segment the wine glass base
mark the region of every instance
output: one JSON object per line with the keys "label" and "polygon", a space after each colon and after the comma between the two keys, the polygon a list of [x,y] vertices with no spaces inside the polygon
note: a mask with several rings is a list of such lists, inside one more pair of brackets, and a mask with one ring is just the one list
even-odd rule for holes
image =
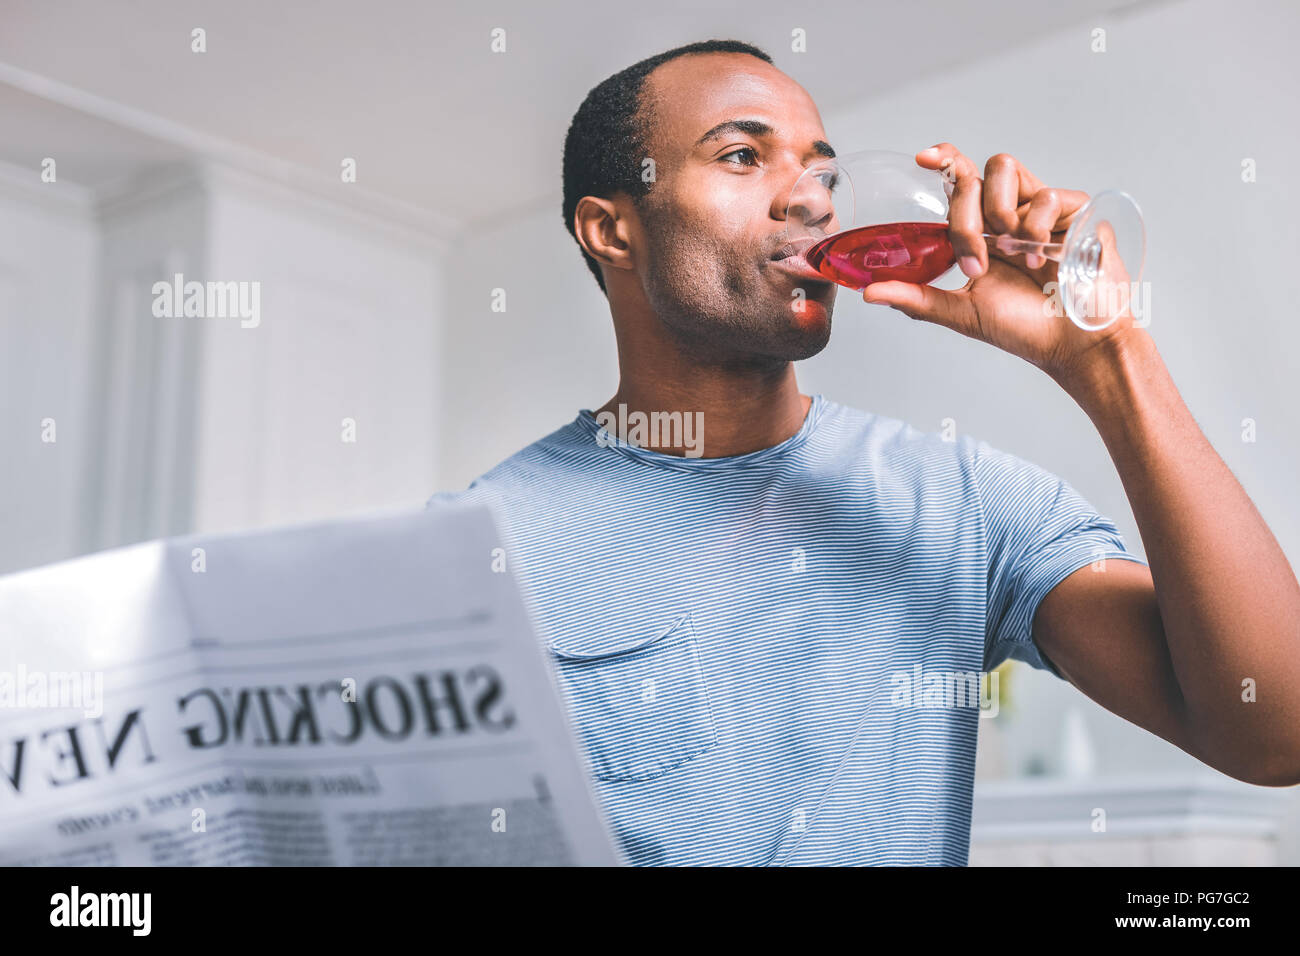
{"label": "wine glass base", "polygon": [[1140,210],[1133,198],[1122,191],[1106,191],[1096,195],[1079,210],[1066,235],[1063,256],[1058,268],[1058,287],[1066,315],[1080,328],[1091,332],[1107,328],[1128,311],[1142,274],[1145,251],[1145,228]]}

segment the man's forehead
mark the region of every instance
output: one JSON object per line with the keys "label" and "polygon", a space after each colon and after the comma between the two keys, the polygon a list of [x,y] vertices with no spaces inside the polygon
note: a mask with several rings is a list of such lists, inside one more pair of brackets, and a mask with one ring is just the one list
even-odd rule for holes
{"label": "man's forehead", "polygon": [[810,96],[796,82],[774,67],[754,57],[740,54],[687,55],[661,65],[647,77],[646,85],[662,144],[688,151],[694,147],[699,137],[720,123],[743,118],[764,121],[778,133],[789,134],[797,128],[819,133],[821,128],[820,118]]}

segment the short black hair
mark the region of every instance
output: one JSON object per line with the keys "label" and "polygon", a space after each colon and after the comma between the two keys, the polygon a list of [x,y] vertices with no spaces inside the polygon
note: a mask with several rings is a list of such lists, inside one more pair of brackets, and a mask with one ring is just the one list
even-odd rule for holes
{"label": "short black hair", "polygon": [[[650,187],[641,177],[641,167],[652,131],[642,93],[645,79],[658,65],[688,54],[717,53],[736,53],[750,55],[772,64],[772,58],[761,49],[746,43],[730,40],[709,40],[681,46],[645,59],[607,78],[589,92],[573,118],[566,136],[563,157],[563,215],[567,231],[577,242],[574,217],[578,200],[589,195],[611,199],[616,192],[625,192],[640,206]],[[599,264],[579,246],[590,270],[602,291],[606,291]]]}

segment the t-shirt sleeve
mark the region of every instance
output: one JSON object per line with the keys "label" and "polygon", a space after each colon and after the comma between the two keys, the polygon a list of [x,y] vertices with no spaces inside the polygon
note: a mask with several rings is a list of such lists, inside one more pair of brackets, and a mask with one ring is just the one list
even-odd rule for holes
{"label": "t-shirt sleeve", "polygon": [[1113,522],[1100,514],[1067,482],[1036,465],[978,442],[975,446],[972,466],[986,533],[988,579],[985,648],[985,669],[990,670],[1010,658],[1062,677],[1034,643],[1031,632],[1033,616],[1043,598],[1065,577],[1082,567],[1111,558],[1148,564],[1130,550]]}

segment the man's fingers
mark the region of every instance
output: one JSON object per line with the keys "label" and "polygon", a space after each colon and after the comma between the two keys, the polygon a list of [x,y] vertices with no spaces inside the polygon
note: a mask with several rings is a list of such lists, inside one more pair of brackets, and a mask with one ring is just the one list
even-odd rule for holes
{"label": "man's fingers", "polygon": [[[1055,189],[1041,189],[1031,198],[1019,223],[1012,232],[1016,237],[1033,241],[1051,243],[1052,233],[1060,216],[1061,204],[1060,196]],[[1025,263],[1029,269],[1036,269],[1042,266],[1045,261],[1043,257],[1036,254],[1026,254]]]}
{"label": "man's fingers", "polygon": [[941,143],[917,154],[916,161],[925,168],[940,170],[954,186],[949,202],[949,237],[962,270],[968,277],[976,277],[986,271],[988,262],[986,245],[983,239],[982,183],[975,165],[950,143]]}
{"label": "man's fingers", "polygon": [[1051,229],[1053,233],[1062,232],[1068,229],[1078,211],[1089,201],[1090,197],[1087,193],[1077,190],[1054,188],[1051,190],[1056,194],[1060,204],[1057,220]]}
{"label": "man's fingers", "polygon": [[983,214],[992,232],[1000,233],[1013,233],[1019,224],[1020,216],[1017,208],[1042,188],[1042,184],[1011,155],[1002,152],[990,158],[986,164],[983,193]]}
{"label": "man's fingers", "polygon": [[[988,159],[982,180],[973,163],[950,143],[942,143],[916,154],[917,163],[926,168],[941,170],[953,186],[949,204],[949,237],[963,272],[973,279],[988,270],[989,248],[982,234],[1003,234],[1045,242],[1052,242],[1052,235],[1067,229],[1078,211],[1089,199],[1087,194],[1076,190],[1046,189],[1041,181],[1010,154],[1000,153]],[[1025,266],[1030,269],[1040,269],[1046,261],[1037,255],[1025,256]]]}
{"label": "man's fingers", "polygon": [[[1046,189],[1042,182],[1010,154],[1002,153],[991,157],[986,164],[983,187],[984,213],[987,225],[995,232],[1015,235],[1034,198]],[[1051,232],[1062,231],[1068,227],[1074,215],[1090,198],[1087,194],[1077,190],[1055,189],[1059,207],[1058,218],[1052,227]]]}

